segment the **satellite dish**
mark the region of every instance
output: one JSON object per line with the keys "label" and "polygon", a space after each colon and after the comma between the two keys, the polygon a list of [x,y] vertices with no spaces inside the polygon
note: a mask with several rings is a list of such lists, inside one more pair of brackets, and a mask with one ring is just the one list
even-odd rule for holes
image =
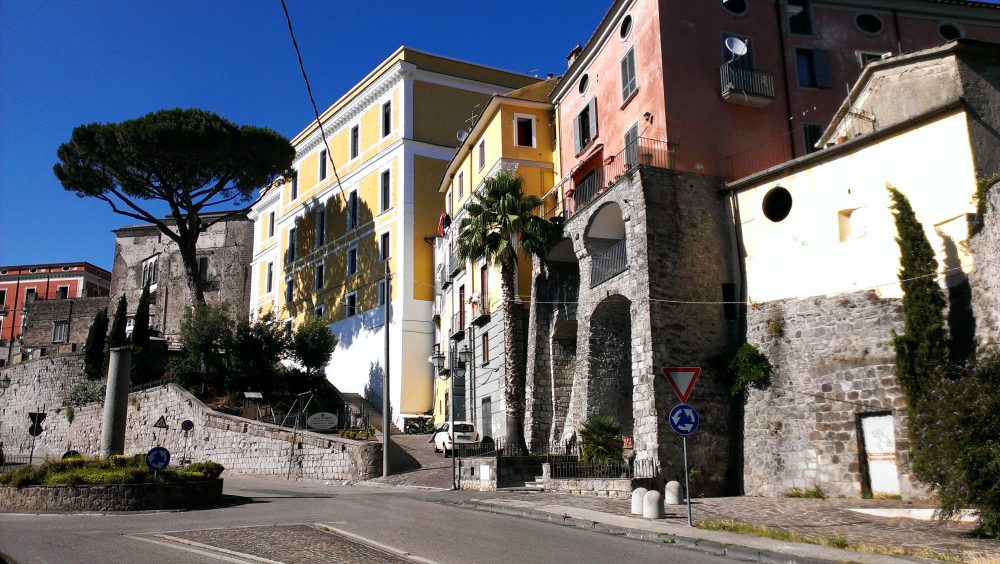
{"label": "satellite dish", "polygon": [[737,37],[731,36],[726,38],[724,43],[726,48],[734,55],[733,59],[746,55],[748,51],[748,47],[747,42]]}
{"label": "satellite dish", "polygon": [[466,130],[459,130],[456,134],[456,136],[459,142],[464,142],[467,138],[469,134]]}

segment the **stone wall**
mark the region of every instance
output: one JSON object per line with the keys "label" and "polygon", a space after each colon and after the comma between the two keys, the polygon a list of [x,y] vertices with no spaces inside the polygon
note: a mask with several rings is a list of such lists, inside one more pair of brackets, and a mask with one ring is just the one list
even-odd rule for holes
{"label": "stone wall", "polygon": [[[9,453],[29,453],[31,438],[27,431],[30,424],[28,413],[44,411],[48,414],[42,428],[59,427],[67,424],[63,405],[72,386],[86,379],[83,372],[84,359],[82,353],[49,356],[27,361],[0,369],[0,377],[10,377],[11,385],[0,398],[0,441],[5,444],[5,451]],[[65,443],[57,437],[43,433],[36,441],[36,446],[47,452],[57,452],[61,455],[65,450]]]}
{"label": "stone wall", "polygon": [[976,267],[968,276],[972,291],[972,309],[976,325],[976,330],[979,344],[1000,346],[1000,261],[996,260],[1000,255],[1000,182],[996,182],[988,192],[988,204],[984,213],[979,219],[980,231],[970,239],[970,247],[975,258]]}
{"label": "stone wall", "polygon": [[[23,339],[23,348],[28,349],[42,348],[45,354],[52,354],[82,351],[92,322],[98,312],[108,308],[109,298],[105,296],[52,300],[36,300],[26,305],[27,321]],[[53,324],[57,321],[64,321],[68,323],[66,338],[60,343],[53,343]]]}
{"label": "stone wall", "polygon": [[185,483],[58,486],[32,486],[20,487],[0,486],[0,509],[22,512],[47,511],[93,511],[106,512],[196,508],[208,506],[219,501],[222,494],[223,479],[209,481]]}
{"label": "stone wall", "polygon": [[832,296],[792,299],[758,305],[748,311],[748,338],[771,362],[774,369],[770,388],[752,391],[745,407],[744,477],[747,495],[782,495],[788,488],[819,486],[831,496],[859,497],[865,487],[866,463],[859,430],[860,418],[867,414],[892,414],[900,492],[904,498],[923,498],[928,494],[910,472],[905,403],[893,375],[895,355],[891,333],[903,331],[901,301],[881,298],[873,291]]}

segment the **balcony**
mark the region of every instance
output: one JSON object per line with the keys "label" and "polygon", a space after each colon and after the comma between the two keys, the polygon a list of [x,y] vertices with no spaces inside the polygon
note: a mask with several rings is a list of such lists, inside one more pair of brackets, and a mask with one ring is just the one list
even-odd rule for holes
{"label": "balcony", "polygon": [[627,269],[628,265],[626,241],[620,240],[592,258],[591,269],[591,288],[593,288]]}
{"label": "balcony", "polygon": [[451,340],[461,340],[464,336],[466,318],[464,308],[454,313],[452,317],[452,325],[450,331]]}
{"label": "balcony", "polygon": [[437,271],[436,275],[438,284],[438,288],[442,290],[448,288],[451,284],[451,278],[446,268],[443,266]]}
{"label": "balcony", "polygon": [[439,321],[444,310],[444,296],[439,296],[435,298],[432,304],[432,319],[435,321]]}
{"label": "balcony", "polygon": [[582,210],[604,193],[622,180],[628,178],[641,167],[651,167],[669,169],[675,168],[675,159],[676,143],[646,138],[638,138],[617,154],[605,159],[601,166],[566,190],[561,216],[568,218]]}
{"label": "balcony", "polygon": [[768,73],[753,69],[747,69],[735,67],[724,63],[720,68],[720,90],[722,98],[727,102],[755,108],[765,108],[774,100],[774,90],[772,76]]}
{"label": "balcony", "polygon": [[454,277],[465,268],[465,261],[456,254],[451,254],[449,260],[449,266],[448,270],[451,277]]}
{"label": "balcony", "polygon": [[475,309],[474,307],[474,314],[472,323],[478,325],[482,325],[490,319],[491,315],[491,308],[489,294],[484,294],[481,298]]}

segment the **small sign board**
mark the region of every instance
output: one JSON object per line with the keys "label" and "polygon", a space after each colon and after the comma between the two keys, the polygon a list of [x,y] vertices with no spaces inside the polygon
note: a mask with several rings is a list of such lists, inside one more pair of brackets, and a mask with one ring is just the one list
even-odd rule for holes
{"label": "small sign board", "polygon": [[161,415],[158,420],[154,423],[153,427],[155,428],[168,429],[168,426],[164,416]]}
{"label": "small sign board", "polygon": [[193,430],[194,426],[194,425],[193,421],[189,420],[184,420],[181,425],[181,427],[182,431],[187,432]]}
{"label": "small sign board", "polygon": [[146,453],[145,458],[146,463],[149,468],[154,471],[162,471],[169,465],[170,459],[170,453],[166,448],[158,446],[151,449]]}
{"label": "small sign board", "polygon": [[686,404],[700,373],[701,367],[676,367],[674,368],[664,368],[664,373],[681,402]]}
{"label": "small sign board", "polygon": [[674,432],[684,437],[688,436],[695,432],[699,425],[699,417],[697,412],[692,406],[685,404],[680,404],[672,408],[669,414],[669,422],[670,426]]}
{"label": "small sign board", "polygon": [[306,422],[309,427],[319,430],[329,430],[335,428],[338,423],[338,418],[335,414],[327,412],[318,412],[308,417]]}

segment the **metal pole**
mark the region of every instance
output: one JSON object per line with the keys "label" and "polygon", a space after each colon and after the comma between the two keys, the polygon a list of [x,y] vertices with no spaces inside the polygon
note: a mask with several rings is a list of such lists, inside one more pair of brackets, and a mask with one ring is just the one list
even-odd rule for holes
{"label": "metal pole", "polygon": [[382,425],[382,448],[383,452],[382,469],[382,477],[389,477],[390,420],[389,384],[390,352],[390,305],[391,301],[389,260],[385,260],[384,277],[385,285],[383,311],[384,331],[384,360],[382,390],[382,414],[383,418]]}
{"label": "metal pole", "polygon": [[[456,455],[455,440],[457,436],[454,427],[455,398],[454,389],[454,381],[457,373],[453,371],[450,375],[449,409],[449,434],[451,437],[451,451],[453,478],[452,489],[457,489],[456,480],[457,471],[456,470]],[[456,358],[454,354],[452,358]]]}
{"label": "metal pole", "polygon": [[693,527],[691,501],[691,497],[689,487],[689,482],[688,459],[686,443],[686,436],[682,437],[684,460],[685,495],[686,496],[688,525]]}

